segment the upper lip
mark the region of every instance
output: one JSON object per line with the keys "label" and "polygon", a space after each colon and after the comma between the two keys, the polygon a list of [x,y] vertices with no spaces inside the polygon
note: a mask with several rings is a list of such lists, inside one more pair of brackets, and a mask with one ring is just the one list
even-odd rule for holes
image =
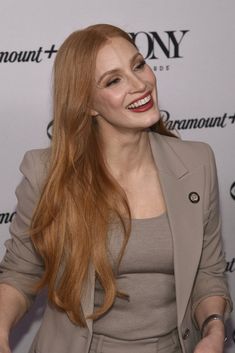
{"label": "upper lip", "polygon": [[129,103],[128,106],[134,103],[139,101],[139,100],[143,99],[151,94],[150,93],[149,91],[145,93],[145,94],[138,98]]}

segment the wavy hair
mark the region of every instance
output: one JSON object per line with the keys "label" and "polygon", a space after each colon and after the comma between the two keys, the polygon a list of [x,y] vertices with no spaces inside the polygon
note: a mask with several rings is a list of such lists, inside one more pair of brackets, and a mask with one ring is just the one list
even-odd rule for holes
{"label": "wavy hair", "polygon": [[[81,301],[84,294],[88,277],[90,263],[92,262],[97,276],[104,291],[104,300],[102,306],[89,317],[95,319],[99,317],[109,309],[117,296],[127,296],[117,290],[114,273],[108,255],[108,245],[107,238],[109,223],[118,220],[123,228],[123,243],[118,259],[118,265],[123,255],[130,233],[130,211],[127,199],[124,191],[108,171],[104,161],[97,133],[96,125],[91,117],[92,83],[94,77],[96,57],[100,48],[112,37],[121,37],[135,45],[127,33],[117,27],[106,24],[98,24],[73,33],[64,41],[57,54],[54,65],[53,108],[53,133],[48,174],[41,196],[33,217],[30,231],[32,240],[35,247],[44,260],[45,268],[44,274],[36,286],[36,291],[47,285],[49,301],[59,309],[65,311],[73,322],[81,326],[86,326],[85,318],[81,308]],[[161,120],[150,129],[165,135],[174,136],[164,126]]]}

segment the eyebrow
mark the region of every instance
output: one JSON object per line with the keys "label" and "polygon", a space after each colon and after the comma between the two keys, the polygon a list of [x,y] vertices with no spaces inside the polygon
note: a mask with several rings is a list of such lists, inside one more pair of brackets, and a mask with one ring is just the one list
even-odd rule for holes
{"label": "eyebrow", "polygon": [[[101,81],[102,81],[104,77],[111,74],[115,74],[119,72],[120,71],[117,67],[117,69],[114,69],[107,71],[101,75],[102,76],[98,79],[97,84],[98,85],[99,85]],[[133,64],[135,60],[138,56],[142,56],[140,52],[137,52],[130,60],[130,67]]]}

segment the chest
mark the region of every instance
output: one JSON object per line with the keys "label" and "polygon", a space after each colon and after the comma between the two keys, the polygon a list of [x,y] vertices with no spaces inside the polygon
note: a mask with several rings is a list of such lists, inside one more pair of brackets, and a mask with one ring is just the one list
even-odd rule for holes
{"label": "chest", "polygon": [[127,196],[128,202],[131,210],[132,218],[147,218],[154,217],[158,216],[166,211],[166,206],[160,182],[159,178],[156,172],[151,173],[151,174],[139,179],[133,180],[130,182],[126,182],[122,186]]}
{"label": "chest", "polygon": [[[172,237],[167,214],[164,213],[157,217],[142,219],[132,219],[131,226],[131,233],[120,264],[117,275],[120,275],[142,273],[153,273],[174,274],[173,256],[173,246]],[[123,239],[123,234],[119,226],[114,227],[109,233],[109,254],[114,269],[116,265]]]}

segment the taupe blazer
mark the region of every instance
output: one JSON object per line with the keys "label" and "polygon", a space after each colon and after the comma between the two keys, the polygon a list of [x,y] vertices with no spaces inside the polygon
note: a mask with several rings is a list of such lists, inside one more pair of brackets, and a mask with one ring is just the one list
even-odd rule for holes
{"label": "taupe blazer", "polygon": [[[232,305],[224,275],[225,261],[220,238],[220,222],[217,177],[213,153],[208,144],[182,140],[149,132],[152,151],[158,170],[163,193],[165,200],[172,233],[174,248],[174,264],[176,291],[178,327],[179,336],[184,353],[192,353],[199,338],[193,313],[196,306],[203,298],[213,295],[221,295],[227,299],[227,311],[231,310]],[[29,305],[33,299],[30,287],[43,274],[43,264],[40,257],[36,253],[28,236],[24,233],[28,228],[32,214],[40,194],[43,182],[46,178],[49,149],[35,150],[27,152],[21,165],[21,170],[24,177],[16,192],[18,200],[17,214],[10,228],[12,238],[6,242],[7,251],[0,267],[0,282],[7,283],[13,286],[23,293]],[[66,313],[60,312],[48,304],[40,327],[29,352],[46,353],[50,352],[63,353],[88,353],[92,335],[92,321],[87,319],[87,328],[81,328],[73,324],[69,319]],[[93,312],[94,298],[95,272],[90,264],[89,278],[82,304],[83,311],[86,316]]]}

